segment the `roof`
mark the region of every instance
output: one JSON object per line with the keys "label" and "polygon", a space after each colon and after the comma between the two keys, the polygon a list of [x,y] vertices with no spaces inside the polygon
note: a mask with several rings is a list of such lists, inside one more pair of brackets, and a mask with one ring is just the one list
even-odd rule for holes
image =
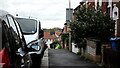
{"label": "roof", "polygon": [[40,22],[40,20],[36,18],[31,17],[27,17],[19,16],[14,16],[15,18],[20,19],[27,19],[36,20]]}
{"label": "roof", "polygon": [[59,37],[61,34],[61,32],[55,32]]}
{"label": "roof", "polygon": [[36,19],[26,18],[16,17],[16,19],[24,19],[31,20],[35,20],[38,21]]}
{"label": "roof", "polygon": [[[58,36],[60,36],[61,32],[58,31],[57,33],[56,31],[54,35],[53,33],[51,36],[50,32],[44,32],[44,38],[47,39],[51,39],[55,40],[57,37]],[[58,35],[56,36],[55,34],[56,34]]]}
{"label": "roof", "polygon": [[44,32],[44,38],[47,39],[54,39],[52,40],[56,39],[56,36],[54,34],[50,35],[50,32]]}
{"label": "roof", "polygon": [[46,38],[44,39],[49,38],[50,34],[50,32],[44,32],[44,38]]}
{"label": "roof", "polygon": [[0,17],[4,16],[8,14],[10,14],[6,11],[2,10],[0,10]]}

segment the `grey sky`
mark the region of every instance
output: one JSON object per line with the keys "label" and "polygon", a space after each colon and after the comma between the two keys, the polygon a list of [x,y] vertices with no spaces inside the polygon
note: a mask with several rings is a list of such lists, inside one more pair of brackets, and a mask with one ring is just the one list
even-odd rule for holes
{"label": "grey sky", "polygon": [[[66,8],[70,7],[69,6],[69,0],[0,0],[0,9],[2,9],[7,11],[13,15],[15,16],[17,14],[21,17],[27,17],[31,16],[30,17],[39,19],[41,22],[42,28],[49,28],[58,27],[63,28],[65,21],[66,17],[65,19],[66,15]],[[82,0],[71,0],[71,7],[74,8],[78,5],[80,4],[78,3]]]}

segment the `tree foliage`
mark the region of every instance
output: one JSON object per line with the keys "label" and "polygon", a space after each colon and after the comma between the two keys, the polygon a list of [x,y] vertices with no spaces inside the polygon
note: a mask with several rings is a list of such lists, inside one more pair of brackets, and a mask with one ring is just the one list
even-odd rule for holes
{"label": "tree foliage", "polygon": [[63,33],[61,36],[62,41],[66,41],[69,40],[69,33]]}
{"label": "tree foliage", "polygon": [[110,14],[105,13],[103,14],[101,10],[97,10],[97,11],[94,9],[86,9],[84,6],[82,7],[75,13],[76,17],[76,21],[71,23],[70,26],[72,35],[72,39],[76,44],[80,44],[80,42],[82,42],[84,38],[92,38],[102,41],[107,41],[109,40],[112,35],[113,37],[114,31],[114,24],[112,20],[109,15]]}

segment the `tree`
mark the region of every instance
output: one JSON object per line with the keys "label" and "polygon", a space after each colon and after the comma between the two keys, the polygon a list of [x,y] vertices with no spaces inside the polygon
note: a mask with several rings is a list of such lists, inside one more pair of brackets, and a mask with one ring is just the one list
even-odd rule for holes
{"label": "tree", "polygon": [[61,37],[63,44],[64,47],[65,43],[68,43],[69,39],[69,33],[62,33]]}
{"label": "tree", "polygon": [[102,41],[100,42],[104,42],[109,41],[111,36],[113,36],[114,32],[114,24],[112,20],[109,15],[110,14],[105,13],[104,15],[101,10],[97,10],[97,11],[94,9],[88,9],[90,8],[86,9],[84,6],[82,7],[75,13],[76,17],[76,21],[71,23],[70,25],[72,36],[72,40],[77,44],[79,48],[84,47],[84,42],[82,41],[85,41],[85,38],[92,38]]}

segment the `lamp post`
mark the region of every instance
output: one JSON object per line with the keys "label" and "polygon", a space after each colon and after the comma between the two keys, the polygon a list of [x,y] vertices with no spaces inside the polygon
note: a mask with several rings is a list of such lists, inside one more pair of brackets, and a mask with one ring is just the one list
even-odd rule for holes
{"label": "lamp post", "polygon": [[67,30],[69,34],[69,51],[72,52],[72,48],[71,41],[71,33],[70,24],[72,20],[71,18],[72,16],[71,17],[72,12],[71,5],[71,0],[69,0],[69,16],[70,14],[69,18],[68,27],[67,26],[68,29]]}
{"label": "lamp post", "polygon": [[69,51],[72,52],[72,48],[71,41],[71,34],[70,23],[68,25],[68,30],[67,30],[69,33]]}

